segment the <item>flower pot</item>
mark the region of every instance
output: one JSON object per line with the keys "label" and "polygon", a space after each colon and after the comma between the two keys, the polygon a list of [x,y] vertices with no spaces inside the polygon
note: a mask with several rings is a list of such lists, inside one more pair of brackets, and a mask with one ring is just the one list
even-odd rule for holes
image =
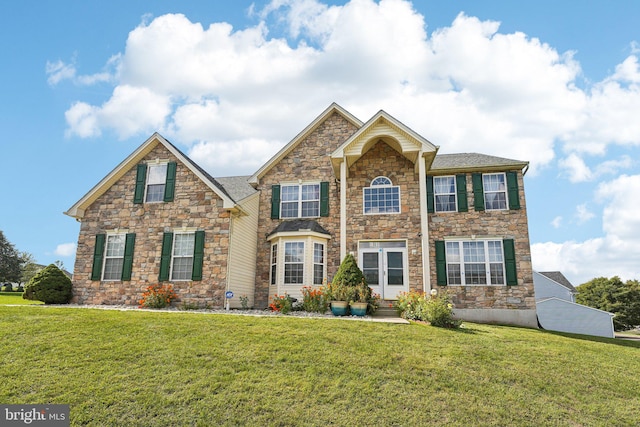
{"label": "flower pot", "polygon": [[368,303],[364,302],[355,302],[350,305],[351,312],[353,315],[360,316],[364,316],[366,315]]}
{"label": "flower pot", "polygon": [[345,301],[331,301],[331,310],[335,317],[336,316],[343,316],[347,314],[348,303]]}

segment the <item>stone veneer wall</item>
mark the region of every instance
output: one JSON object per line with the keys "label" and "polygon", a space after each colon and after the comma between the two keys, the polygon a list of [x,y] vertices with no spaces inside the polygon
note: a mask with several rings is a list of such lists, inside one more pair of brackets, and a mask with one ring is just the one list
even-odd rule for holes
{"label": "stone veneer wall", "polygon": [[[409,290],[423,290],[421,247],[421,239],[419,235],[421,230],[419,177],[414,164],[386,143],[379,140],[375,145],[350,167],[347,188],[347,252],[353,252],[357,258],[358,250],[358,241],[363,240],[406,240],[409,272]],[[401,207],[401,214],[385,214],[365,215],[363,211],[363,188],[370,186],[372,180],[379,176],[385,176],[391,180],[393,185],[400,187]]]}
{"label": "stone veneer wall", "polygon": [[340,263],[340,224],[339,220],[340,204],[340,189],[330,162],[330,154],[352,135],[358,129],[339,114],[333,113],[296,147],[261,178],[257,189],[261,191],[260,198],[260,215],[258,223],[258,247],[256,273],[255,306],[262,308],[267,307],[270,295],[276,290],[270,290],[269,281],[271,244],[266,239],[266,235],[276,228],[283,220],[270,218],[271,194],[271,186],[283,182],[291,182],[299,179],[305,181],[329,181],[329,217],[312,218],[332,234],[327,246],[327,278],[333,277]]}
{"label": "stone veneer wall", "polygon": [[[535,300],[525,199],[522,175],[518,170],[518,183],[521,209],[517,210],[475,212],[474,207],[471,174],[467,174],[467,191],[469,212],[429,213],[429,240],[432,288],[446,290],[452,297],[455,307],[465,309],[535,309]],[[518,285],[514,286],[452,286],[440,287],[436,285],[435,241],[450,237],[470,238],[473,234],[478,240],[488,236],[514,239]]]}
{"label": "stone veneer wall", "polygon": [[[135,165],[88,208],[82,221],[79,237],[74,271],[73,296],[72,302],[80,304],[119,304],[136,305],[147,286],[158,283],[163,232],[185,227],[205,230],[205,242],[202,281],[182,281],[170,282],[178,295],[177,304],[184,302],[201,306],[223,306],[227,272],[227,257],[229,245],[229,212],[222,209],[222,201],[214,192],[183,164],[178,161],[163,145],[159,144],[144,158],[149,162],[159,159],[177,162],[175,197],[173,202],[134,204],[133,199],[136,175]],[[90,281],[96,234],[116,229],[136,234],[131,281]]]}

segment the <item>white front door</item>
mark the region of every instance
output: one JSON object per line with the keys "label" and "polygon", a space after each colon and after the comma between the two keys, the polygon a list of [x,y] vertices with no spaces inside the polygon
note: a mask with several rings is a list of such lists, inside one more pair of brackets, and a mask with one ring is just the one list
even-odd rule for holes
{"label": "white front door", "polygon": [[359,257],[359,264],[367,280],[368,285],[372,288],[373,292],[378,293],[382,299],[391,300],[397,299],[400,292],[408,292],[407,263],[407,257],[406,242],[402,241],[386,241],[382,242],[360,242]]}

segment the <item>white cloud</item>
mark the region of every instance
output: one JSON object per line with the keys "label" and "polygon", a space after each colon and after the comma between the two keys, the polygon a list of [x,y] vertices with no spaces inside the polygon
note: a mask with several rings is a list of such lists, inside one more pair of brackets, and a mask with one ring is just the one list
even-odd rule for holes
{"label": "white cloud", "polygon": [[60,60],[53,62],[47,61],[45,69],[46,73],[48,76],[47,80],[48,84],[53,86],[57,85],[60,81],[68,79],[73,79],[76,74],[76,70],[74,65],[70,64],[66,64]]}
{"label": "white cloud", "polygon": [[557,216],[552,220],[551,224],[553,227],[557,229],[561,227],[563,218],[561,217],[563,216]]}
{"label": "white cloud", "polygon": [[[596,199],[605,204],[602,220],[604,236],[579,242],[571,241],[561,243],[549,242],[539,243],[531,245],[533,268],[538,271],[561,270],[577,284],[583,283],[595,277],[617,275],[626,279],[640,279],[640,216],[636,213],[640,212],[640,198],[629,196],[640,193],[640,175],[623,175],[615,179],[600,184],[596,192]],[[591,219],[594,215],[587,211],[586,206],[582,205],[577,207],[577,217]]]}
{"label": "white cloud", "polygon": [[576,207],[576,211],[575,216],[574,216],[578,225],[581,225],[587,222],[595,217],[595,214],[588,210],[586,204],[581,204]]}
{"label": "white cloud", "polygon": [[59,256],[66,257],[71,257],[75,255],[76,251],[76,243],[64,243],[59,245],[58,244],[54,252],[54,254]]}
{"label": "white cloud", "polygon": [[574,153],[573,153],[564,159],[559,160],[559,166],[561,170],[565,170],[568,175],[570,181],[574,183],[580,182],[589,181],[593,178],[593,174],[590,169],[585,163],[584,160]]}

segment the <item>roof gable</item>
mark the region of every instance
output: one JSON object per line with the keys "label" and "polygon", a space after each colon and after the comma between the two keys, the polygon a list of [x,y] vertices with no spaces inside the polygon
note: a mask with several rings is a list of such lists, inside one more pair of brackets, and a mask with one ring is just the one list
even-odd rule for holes
{"label": "roof gable", "polygon": [[414,163],[417,164],[418,156],[422,155],[432,160],[439,148],[423,137],[381,109],[380,111],[367,122],[346,141],[332,153],[331,158],[335,173],[339,176],[339,165],[343,160],[347,162],[347,168],[354,163],[380,140],[386,143]]}
{"label": "roof gable", "polygon": [[236,208],[236,203],[220,183],[219,183],[182,152],[158,133],[156,132],[142,144],[97,184],[67,211],[63,213],[80,220],[84,215],[85,210],[148,154],[159,144],[163,145],[170,152],[182,163],[204,182],[211,190],[223,200],[223,208],[228,209],[232,209]]}
{"label": "roof gable", "polygon": [[563,274],[559,271],[553,271],[551,272],[537,272],[540,274],[567,289],[573,293],[577,293],[577,290]]}
{"label": "roof gable", "polygon": [[343,108],[334,102],[313,121],[268,161],[256,172],[249,178],[249,183],[253,184],[257,184],[264,175],[294,149],[326,120],[335,113],[339,114],[359,129],[362,125],[362,122]]}

